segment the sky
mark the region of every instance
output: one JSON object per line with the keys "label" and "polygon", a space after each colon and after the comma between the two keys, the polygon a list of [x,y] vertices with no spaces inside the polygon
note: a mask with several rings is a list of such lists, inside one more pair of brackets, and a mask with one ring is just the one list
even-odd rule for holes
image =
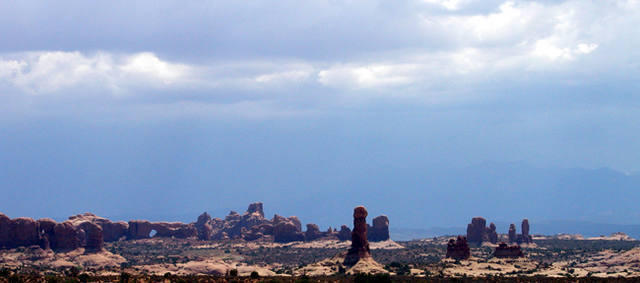
{"label": "sky", "polygon": [[[640,170],[640,94],[640,1],[496,1],[492,0],[338,1],[281,1],[0,1],[0,191],[5,197],[0,211],[10,216],[51,217],[58,219],[87,211],[120,219],[145,218],[188,221],[204,210],[221,217],[231,209],[243,211],[249,202],[264,201],[267,212],[294,215],[326,225],[348,224],[353,205],[371,204],[373,214],[387,213],[405,226],[456,225],[475,215],[502,215],[489,206],[466,210],[450,217],[416,217],[415,214],[438,214],[411,196],[429,197],[455,191],[453,182],[443,181],[437,186],[418,176],[451,175],[465,168],[485,168],[483,164],[524,164],[540,169],[566,170],[577,168],[599,172],[605,167],[627,177]],[[536,209],[549,211],[536,217],[547,219],[577,218],[541,203]],[[389,191],[400,196],[385,204]],[[524,200],[536,192],[522,189]],[[620,222],[601,215],[599,222]],[[634,209],[630,206],[615,213],[628,214]],[[629,222],[640,223],[636,212]]]}

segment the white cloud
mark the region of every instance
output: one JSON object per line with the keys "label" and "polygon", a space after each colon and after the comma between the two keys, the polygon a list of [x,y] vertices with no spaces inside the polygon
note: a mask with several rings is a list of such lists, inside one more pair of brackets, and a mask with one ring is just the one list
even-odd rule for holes
{"label": "white cloud", "polygon": [[448,10],[452,10],[453,11],[458,10],[465,6],[467,4],[471,2],[470,0],[422,0],[427,3],[438,5]]}

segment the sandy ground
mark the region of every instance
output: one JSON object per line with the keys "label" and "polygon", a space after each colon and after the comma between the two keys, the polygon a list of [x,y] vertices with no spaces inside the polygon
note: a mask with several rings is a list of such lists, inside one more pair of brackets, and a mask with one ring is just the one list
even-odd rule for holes
{"label": "sandy ground", "polygon": [[354,266],[347,266],[343,265],[344,257],[345,259],[346,251],[331,258],[323,260],[322,261],[307,265],[294,271],[294,275],[299,276],[303,275],[312,276],[332,275],[339,272],[341,270],[347,274],[367,273],[372,274],[376,274],[389,273],[384,267],[372,258],[360,259]]}
{"label": "sandy ground", "polygon": [[[268,242],[256,242],[238,243],[231,246],[234,247],[245,247],[258,249],[259,248],[277,248],[281,247],[302,248],[307,248],[311,249],[316,248],[347,249],[351,246],[351,241],[327,240],[317,240],[319,241],[303,242],[280,243]],[[403,249],[403,246],[391,240],[376,242],[370,242],[370,249]],[[210,247],[208,245],[201,248],[204,248]],[[210,246],[215,248],[215,245]]]}
{"label": "sandy ground", "polygon": [[27,248],[23,250],[16,249],[7,251],[0,254],[0,264],[7,267],[18,267],[26,264],[27,265],[39,266],[50,269],[56,269],[67,268],[76,266],[88,270],[102,270],[112,268],[119,268],[121,264],[127,260],[122,257],[111,253],[105,250],[95,253],[85,253],[85,249],[81,248],[71,251],[63,253],[55,253],[50,250],[43,250],[39,248]]}

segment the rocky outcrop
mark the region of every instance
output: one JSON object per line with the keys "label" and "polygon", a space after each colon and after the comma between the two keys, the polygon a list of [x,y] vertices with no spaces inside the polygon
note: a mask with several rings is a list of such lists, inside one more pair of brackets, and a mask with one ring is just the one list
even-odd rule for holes
{"label": "rocky outcrop", "polygon": [[457,239],[450,239],[447,245],[447,249],[446,256],[448,258],[452,258],[460,260],[467,259],[470,257],[470,249],[467,243],[466,237],[462,236],[458,236]]}
{"label": "rocky outcrop", "polygon": [[373,242],[384,241],[389,240],[390,236],[389,235],[389,218],[385,215],[381,215],[372,219],[373,226],[368,226],[368,240]]}
{"label": "rocky outcrop", "polygon": [[323,237],[324,233],[322,233],[319,229],[318,225],[314,224],[307,224],[306,226],[305,237],[305,241],[312,241]]}
{"label": "rocky outcrop", "polygon": [[38,230],[38,226],[36,221],[30,218],[21,217],[12,220],[10,226],[10,233],[11,243],[10,247],[26,246],[37,245],[40,243],[40,234]]}
{"label": "rocky outcrop", "polygon": [[294,219],[290,218],[285,218],[281,216],[275,215],[273,221],[273,234],[275,242],[283,242],[304,241],[305,235],[301,231]]}
{"label": "rocky outcrop", "polygon": [[263,217],[264,219],[263,203],[259,202],[254,203],[250,204],[247,210],[247,212],[251,214],[256,213],[261,217]]}
{"label": "rocky outcrop", "polygon": [[103,240],[106,242],[110,242],[119,240],[127,236],[129,228],[128,223],[121,221],[117,222],[113,222],[108,219],[101,217],[95,215],[91,213],[85,213],[72,216],[67,219],[70,221],[76,226],[84,222],[90,222],[94,223],[98,225],[102,228],[103,232]]}
{"label": "rocky outcrop", "polygon": [[353,218],[354,216],[354,228],[351,234],[352,242],[351,247],[348,251],[344,261],[344,264],[348,266],[352,266],[356,264],[360,259],[367,258],[371,258],[369,243],[367,239],[367,227],[366,218],[368,214],[366,208],[362,206],[359,206],[354,209]]}
{"label": "rocky outcrop", "polygon": [[351,230],[348,226],[344,225],[342,225],[340,230],[337,234],[338,239],[341,241],[346,241],[351,239]]}
{"label": "rocky outcrop", "polygon": [[479,245],[484,241],[489,241],[489,238],[487,234],[487,230],[490,230],[486,226],[486,220],[481,217],[474,217],[471,222],[467,227],[467,242],[472,243]]}
{"label": "rocky outcrop", "polygon": [[49,238],[50,244],[52,249],[57,250],[72,250],[81,247],[83,239],[81,237],[82,235],[70,221],[66,221],[61,223],[57,223],[54,227],[53,231],[53,235]]}
{"label": "rocky outcrop", "polygon": [[133,220],[128,222],[128,227],[127,238],[130,239],[141,239],[150,238],[150,234],[152,230],[153,230],[150,222],[145,220]]}
{"label": "rocky outcrop", "polygon": [[519,243],[531,243],[533,242],[532,237],[529,233],[529,228],[530,230],[528,219],[523,219],[521,226],[522,232],[522,233],[518,240]]}
{"label": "rocky outcrop", "polygon": [[198,236],[198,232],[194,224],[187,224],[176,222],[152,222],[151,225],[151,229],[156,231],[155,237],[179,238],[183,239],[190,238],[195,238]]}
{"label": "rocky outcrop", "polygon": [[1,213],[0,214],[0,248],[7,248],[10,246],[12,238],[11,237],[10,231],[11,227],[11,222],[10,218],[5,215]]}
{"label": "rocky outcrop", "polygon": [[85,250],[89,252],[94,252],[102,250],[104,246],[104,242],[103,231],[102,227],[95,223],[87,221],[81,223],[78,227],[84,231],[85,238],[84,243]]}
{"label": "rocky outcrop", "polygon": [[[213,218],[206,212],[199,216],[196,222],[187,224],[176,222],[152,222],[145,220],[132,220],[128,222],[112,222],[111,220],[88,213],[73,215],[63,222],[59,223],[51,219],[41,219],[37,221],[30,218],[21,218],[11,219],[5,215],[0,213],[0,248],[13,248],[21,246],[27,246],[38,245],[44,249],[67,250],[83,247],[90,251],[103,249],[104,243],[126,239],[146,239],[152,237],[196,238],[203,240],[241,239],[252,241],[256,240],[281,242],[304,241],[311,241],[321,239],[339,239],[345,241],[352,238],[352,232],[347,226],[343,225],[340,231],[330,228],[322,232],[316,224],[308,224],[304,233],[302,229],[302,223],[296,216],[286,217],[276,215],[271,219],[266,219],[264,215],[263,204],[258,202],[249,205],[246,212],[242,214],[232,211],[224,219]],[[373,219],[373,226],[368,226],[365,221],[365,234],[374,241],[384,241],[389,239],[389,222],[388,217],[381,215]]]}
{"label": "rocky outcrop", "polygon": [[490,223],[488,235],[489,241],[490,242],[494,244],[496,244],[498,240],[498,235],[496,230],[496,226],[493,222],[491,223]]}
{"label": "rocky outcrop", "polygon": [[205,240],[211,240],[213,233],[213,228],[210,222],[211,222],[211,216],[206,212],[205,212],[199,216],[195,224],[195,228],[197,229],[198,239]]}
{"label": "rocky outcrop", "polygon": [[514,245],[510,246],[503,242],[501,242],[495,249],[493,256],[499,258],[512,258],[523,257],[524,255],[519,245]]}
{"label": "rocky outcrop", "polygon": [[509,243],[514,243],[517,241],[517,237],[515,224],[511,223],[513,224],[510,224],[508,232],[508,239]]}

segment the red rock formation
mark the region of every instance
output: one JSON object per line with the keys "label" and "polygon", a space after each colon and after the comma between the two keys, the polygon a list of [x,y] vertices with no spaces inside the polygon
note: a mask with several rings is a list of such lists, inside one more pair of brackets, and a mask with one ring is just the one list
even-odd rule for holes
{"label": "red rock formation", "polygon": [[354,228],[351,235],[352,239],[351,247],[348,251],[344,261],[344,264],[349,266],[354,265],[361,259],[371,257],[369,244],[367,238],[367,227],[366,218],[368,214],[366,208],[362,206],[359,206],[354,209]]}
{"label": "red rock formation", "polygon": [[279,242],[283,242],[304,241],[305,236],[300,230],[296,222],[297,218],[285,218],[275,214],[273,222],[273,231],[274,241]]}
{"label": "red rock formation", "polygon": [[256,213],[261,217],[264,218],[263,205],[263,203],[259,202],[254,203],[250,204],[247,210],[247,212],[251,214]]}
{"label": "red rock formation", "polygon": [[6,248],[10,246],[11,238],[10,230],[11,228],[11,222],[10,218],[5,215],[1,213],[0,214],[0,248]]}
{"label": "red rock formation", "polygon": [[199,216],[196,223],[195,222],[195,226],[198,231],[198,238],[202,240],[211,240],[213,235],[213,228],[210,222],[211,222],[211,216],[207,213],[205,212]]}
{"label": "red rock formation", "polygon": [[447,249],[446,258],[452,258],[460,260],[464,259],[468,259],[470,256],[470,249],[467,243],[466,237],[458,236],[456,240],[450,239],[447,245]]}
{"label": "red rock formation", "polygon": [[486,234],[486,220],[481,217],[474,217],[471,222],[467,227],[467,241],[470,243],[474,243],[480,245],[484,241],[488,241],[488,237]]}
{"label": "red rock formation", "polygon": [[57,223],[54,227],[52,236],[49,240],[52,249],[57,250],[72,250],[77,248],[81,246],[82,239],[84,239],[74,225],[70,221],[66,221],[61,223]]}
{"label": "red rock formation", "polygon": [[494,252],[494,257],[502,258],[506,258],[523,257],[524,255],[519,245],[516,245],[510,246],[503,242],[501,242],[496,248]]}
{"label": "red rock formation", "polygon": [[344,225],[342,225],[340,230],[337,235],[337,236],[340,241],[346,241],[351,239],[351,230],[348,226]]}
{"label": "red rock formation", "polygon": [[153,237],[170,237],[186,239],[187,238],[195,238],[198,236],[198,232],[194,224],[187,224],[176,222],[154,222],[150,224],[151,231],[155,229],[156,233]]}
{"label": "red rock formation", "polygon": [[521,226],[522,232],[522,238],[521,242],[526,243],[533,243],[531,234],[530,236],[529,233],[530,226],[529,228],[529,223],[528,219],[523,219]]}
{"label": "red rock formation", "polygon": [[312,241],[323,237],[325,235],[319,229],[318,225],[314,224],[307,224],[306,227],[307,228],[305,232],[305,241]]}
{"label": "red rock formation", "polygon": [[376,217],[372,220],[373,226],[368,226],[368,232],[367,236],[369,241],[376,242],[389,240],[389,218],[385,215],[381,215]]}
{"label": "red rock formation", "polygon": [[77,227],[83,230],[85,235],[84,245],[87,252],[93,252],[102,250],[104,246],[104,240],[102,227],[95,223],[86,221],[78,225]]}
{"label": "red rock formation", "polygon": [[517,242],[517,237],[515,224],[511,223],[513,224],[510,224],[508,232],[508,239],[510,243],[513,243]]}
{"label": "red rock formation", "polygon": [[40,233],[38,230],[38,226],[36,221],[30,218],[21,217],[11,220],[10,227],[10,237],[11,241],[10,246],[12,247],[25,246],[38,245],[40,242]]}
{"label": "red rock formation", "polygon": [[488,234],[489,242],[496,244],[498,240],[498,235],[496,230],[496,226],[493,222],[491,223],[490,224]]}
{"label": "red rock formation", "polygon": [[129,239],[142,239],[149,238],[152,230],[152,226],[150,222],[145,220],[131,220],[133,221],[129,221],[128,225],[129,227],[127,235],[128,240]]}

